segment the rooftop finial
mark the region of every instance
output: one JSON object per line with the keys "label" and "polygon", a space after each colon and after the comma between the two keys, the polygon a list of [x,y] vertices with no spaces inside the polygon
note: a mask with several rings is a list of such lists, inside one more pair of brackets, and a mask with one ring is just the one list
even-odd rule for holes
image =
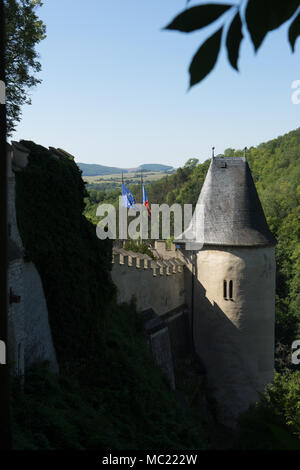
{"label": "rooftop finial", "polygon": [[212,157],[213,159],[215,155],[214,154],[215,147],[212,147]]}

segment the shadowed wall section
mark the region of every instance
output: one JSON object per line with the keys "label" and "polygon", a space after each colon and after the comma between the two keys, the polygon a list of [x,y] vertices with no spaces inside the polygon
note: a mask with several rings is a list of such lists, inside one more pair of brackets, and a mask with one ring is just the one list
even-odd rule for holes
{"label": "shadowed wall section", "polygon": [[114,249],[113,258],[112,278],[118,289],[118,302],[129,302],[134,295],[136,301],[137,309],[141,311],[151,308],[159,315],[165,314],[177,308],[185,303],[184,276],[184,263],[180,260],[176,258],[154,261],[148,256],[121,249]]}
{"label": "shadowed wall section", "polygon": [[[155,361],[166,374],[171,388],[175,390],[174,365],[188,353],[190,348],[188,331],[187,312],[185,305],[185,271],[184,262],[176,254],[174,249],[167,252],[167,257],[154,260],[148,256],[119,248],[113,248],[113,259],[112,278],[118,289],[118,303],[129,302],[134,296],[136,303],[137,309],[143,313],[144,324],[148,340],[148,344]],[[161,242],[161,255],[165,254],[165,242]]]}
{"label": "shadowed wall section", "polygon": [[220,418],[223,423],[231,426],[235,423],[237,416],[259,397],[257,392],[262,392],[267,384],[273,381],[274,367],[274,318],[275,296],[275,264],[274,247],[256,248],[215,248],[207,247],[197,253],[196,276],[194,291],[194,342],[196,351],[206,366],[208,383],[219,405]]}
{"label": "shadowed wall section", "polygon": [[45,360],[50,361],[51,368],[54,372],[58,372],[58,366],[49,323],[47,306],[41,279],[37,270],[33,263],[25,263],[23,277],[24,286],[25,334],[25,349],[24,354],[25,370],[37,360]]}
{"label": "shadowed wall section", "polygon": [[58,366],[48,319],[48,311],[40,277],[33,263],[25,263],[23,246],[17,225],[15,203],[15,172],[20,171],[27,166],[29,152],[23,145],[13,142],[13,146],[8,146],[8,213],[9,235],[8,258],[9,262],[8,269],[9,308],[8,315],[8,359],[12,372],[19,375],[23,375],[27,367],[37,360],[48,360],[53,371],[58,371]]}

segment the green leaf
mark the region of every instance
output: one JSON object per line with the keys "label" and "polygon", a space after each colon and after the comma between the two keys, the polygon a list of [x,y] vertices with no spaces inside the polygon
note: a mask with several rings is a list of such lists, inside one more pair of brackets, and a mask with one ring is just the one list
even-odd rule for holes
{"label": "green leaf", "polygon": [[189,68],[190,78],[190,88],[205,78],[214,67],[216,63],[220,49],[223,26],[221,28],[204,42],[194,56],[191,63]]}
{"label": "green leaf", "polygon": [[300,13],[299,13],[294,20],[290,26],[288,34],[290,44],[293,52],[295,51],[295,45],[297,38],[300,34]]}
{"label": "green leaf", "polygon": [[243,38],[242,28],[242,24],[239,11],[235,16],[230,26],[227,36],[226,41],[226,45],[227,49],[228,59],[231,65],[234,69],[238,71],[238,67],[237,65],[239,54],[240,45]]}
{"label": "green leaf", "polygon": [[246,9],[246,21],[249,32],[256,51],[259,49],[267,33],[279,27],[291,17],[299,6],[299,0],[249,0]]}
{"label": "green leaf", "polygon": [[176,17],[174,19],[165,29],[172,30],[176,30],[184,32],[191,32],[204,27],[212,23],[233,6],[232,4],[206,4],[204,5],[196,6],[185,10]]}

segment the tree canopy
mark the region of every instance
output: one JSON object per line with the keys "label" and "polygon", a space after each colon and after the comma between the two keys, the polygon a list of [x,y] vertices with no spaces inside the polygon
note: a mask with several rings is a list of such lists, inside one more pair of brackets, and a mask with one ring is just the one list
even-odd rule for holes
{"label": "tree canopy", "polygon": [[31,104],[31,100],[28,91],[42,81],[34,75],[41,70],[41,65],[39,61],[39,56],[36,50],[36,45],[46,37],[46,27],[36,14],[36,9],[42,6],[41,0],[4,0],[6,25],[6,88],[7,124],[8,134],[11,134],[15,129],[15,124],[21,120],[21,107],[25,104]]}

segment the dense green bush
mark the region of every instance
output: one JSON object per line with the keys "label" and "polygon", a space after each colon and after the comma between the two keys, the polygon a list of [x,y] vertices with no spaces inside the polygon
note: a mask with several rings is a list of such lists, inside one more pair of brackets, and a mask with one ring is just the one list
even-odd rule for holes
{"label": "dense green bush", "polygon": [[274,384],[269,387],[259,403],[250,407],[248,411],[241,416],[238,430],[236,438],[236,447],[240,449],[295,449],[300,450],[300,371],[288,372],[281,374],[276,373],[275,376]]}
{"label": "dense green bush", "polygon": [[125,242],[124,249],[127,250],[143,254],[145,254],[154,259],[154,256],[152,252],[149,248],[146,242],[141,242],[139,243],[133,240],[128,240]]}
{"label": "dense green bush", "polygon": [[21,141],[30,150],[29,163],[25,171],[16,173],[16,204],[18,225],[25,249],[26,258],[34,262],[42,279],[49,312],[50,323],[54,338],[55,347],[60,365],[62,369],[85,364],[98,350],[101,339],[101,324],[114,298],[115,289],[110,277],[111,261],[111,241],[101,241],[96,237],[95,228],[82,214],[84,207],[85,187],[81,177],[81,173],[74,161],[64,157],[59,158],[52,156],[50,151],[31,142]]}
{"label": "dense green bush", "polygon": [[182,449],[193,449],[206,447],[202,429],[198,422],[181,409],[170,390],[165,376],[154,364],[143,337],[143,328],[133,306],[124,304],[111,310],[111,314],[105,323],[105,338],[97,357],[88,365],[84,379],[79,381],[76,375],[62,374],[58,376],[51,373],[46,364],[37,364],[26,374],[24,391],[16,383],[13,398],[14,436],[14,447],[21,449]]}

